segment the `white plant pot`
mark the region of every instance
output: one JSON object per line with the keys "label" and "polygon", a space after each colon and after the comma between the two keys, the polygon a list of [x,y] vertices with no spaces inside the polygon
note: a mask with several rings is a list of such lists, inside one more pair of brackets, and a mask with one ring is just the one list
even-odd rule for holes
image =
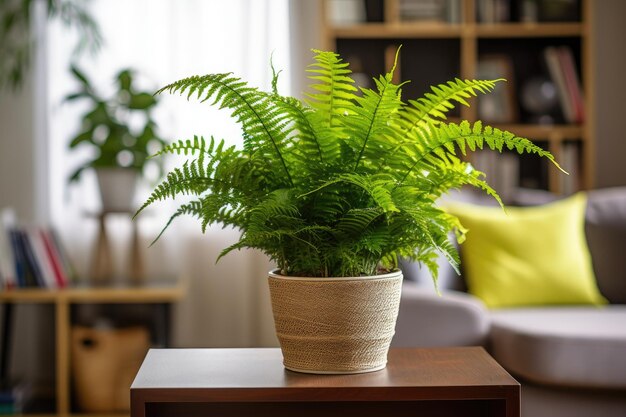
{"label": "white plant pot", "polygon": [[287,369],[299,372],[322,374],[346,374],[370,372],[385,368],[390,344],[395,331],[396,318],[398,314],[403,276],[401,271],[376,276],[341,278],[311,278],[283,276],[272,270],[269,274],[269,283],[274,321],[284,360],[284,365]]}
{"label": "white plant pot", "polygon": [[96,168],[95,171],[97,176],[100,192],[103,212],[134,212],[136,209],[134,202],[135,193],[138,174],[136,170],[128,168]]}

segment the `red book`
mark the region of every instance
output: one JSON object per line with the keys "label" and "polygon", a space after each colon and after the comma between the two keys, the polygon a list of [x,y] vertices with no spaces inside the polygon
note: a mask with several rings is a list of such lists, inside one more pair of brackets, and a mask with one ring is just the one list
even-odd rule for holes
{"label": "red book", "polygon": [[568,123],[574,123],[576,119],[575,110],[573,105],[573,101],[570,96],[570,92],[565,77],[559,52],[557,47],[549,46],[544,51],[544,55],[551,78],[557,88],[558,95],[565,121]]}
{"label": "red book", "polygon": [[60,256],[58,252],[49,235],[46,230],[41,229],[40,232],[47,254],[55,276],[56,282],[59,288],[65,288],[68,284],[68,279],[63,267]]}
{"label": "red book", "polygon": [[574,111],[575,120],[578,124],[584,122],[585,111],[581,85],[576,68],[571,50],[569,47],[563,46],[558,49],[560,63],[563,71],[566,83],[572,103]]}

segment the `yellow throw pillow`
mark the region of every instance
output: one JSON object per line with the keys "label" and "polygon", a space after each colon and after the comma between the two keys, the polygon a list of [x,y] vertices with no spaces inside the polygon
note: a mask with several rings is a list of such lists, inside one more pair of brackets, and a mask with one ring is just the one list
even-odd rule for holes
{"label": "yellow throw pillow", "polygon": [[503,307],[564,304],[592,304],[597,305],[607,303],[598,290],[584,231],[584,217],[586,205],[586,194],[580,193],[566,199],[543,206],[529,207],[507,207],[506,214],[500,207],[486,207],[452,203],[447,206],[450,213],[459,217],[462,225],[468,229],[467,239],[461,246],[462,264],[469,291],[483,300],[488,307]]}

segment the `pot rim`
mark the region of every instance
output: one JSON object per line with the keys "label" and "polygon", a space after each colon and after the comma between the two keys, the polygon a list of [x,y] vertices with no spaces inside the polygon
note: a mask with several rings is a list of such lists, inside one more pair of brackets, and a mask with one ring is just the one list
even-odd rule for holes
{"label": "pot rim", "polygon": [[268,272],[269,277],[286,280],[303,281],[313,281],[317,282],[332,281],[352,281],[375,280],[381,280],[401,278],[403,277],[402,271],[399,269],[393,271],[389,273],[377,275],[353,277],[310,277],[288,276],[279,274],[280,269],[276,268]]}

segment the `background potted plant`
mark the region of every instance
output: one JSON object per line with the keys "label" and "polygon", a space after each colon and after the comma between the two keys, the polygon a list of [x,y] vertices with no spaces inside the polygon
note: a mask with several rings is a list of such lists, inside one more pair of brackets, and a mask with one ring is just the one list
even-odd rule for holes
{"label": "background potted plant", "polygon": [[457,154],[483,147],[535,153],[555,163],[552,155],[525,139],[478,122],[447,123],[445,114],[457,103],[467,105],[470,97],[493,90],[497,81],[456,80],[432,88],[422,99],[402,101],[400,85],[392,83],[394,69],[374,80],[375,89],[356,89],[348,66],[336,53],[316,51],[315,63],[310,66],[311,91],[305,102],[278,94],[276,72],[271,93],[259,91],[231,74],[216,74],[186,78],[160,89],[185,94],[230,110],[243,129],[243,148],[227,147],[223,142],[197,137],[168,145],[161,153],[191,154],[195,157],[169,173],[137,213],[155,202],[187,193],[198,198],[180,206],[163,230],[179,215],[188,214],[198,217],[204,231],[209,224],[219,222],[241,229],[240,241],[225,249],[220,256],[244,247],[260,249],[279,265],[269,278],[275,324],[287,369],[319,373],[367,372],[384,367],[399,305],[402,274],[397,269],[399,256],[423,262],[437,276],[436,254],[443,253],[455,268],[459,258],[447,235],[453,230],[461,241],[465,232],[458,219],[436,205],[438,198],[449,190],[470,184],[501,200],[479,172]]}
{"label": "background potted plant", "polygon": [[163,172],[161,161],[148,160],[149,156],[160,150],[167,143],[157,135],[157,127],[152,117],[152,111],[157,104],[157,98],[148,92],[137,89],[134,82],[134,70],[124,69],[118,72],[115,78],[116,90],[109,98],[99,94],[82,71],[73,66],[70,70],[79,84],[79,90],[65,97],[66,101],[82,100],[89,103],[89,107],[82,116],[82,124],[80,132],[73,137],[69,145],[71,149],[88,146],[94,149],[95,153],[94,157],[76,169],[70,176],[70,182],[78,180],[85,169],[93,168],[96,173],[102,200],[102,211],[134,211],[133,200],[137,178],[143,173],[147,163],[157,164],[160,178]]}

